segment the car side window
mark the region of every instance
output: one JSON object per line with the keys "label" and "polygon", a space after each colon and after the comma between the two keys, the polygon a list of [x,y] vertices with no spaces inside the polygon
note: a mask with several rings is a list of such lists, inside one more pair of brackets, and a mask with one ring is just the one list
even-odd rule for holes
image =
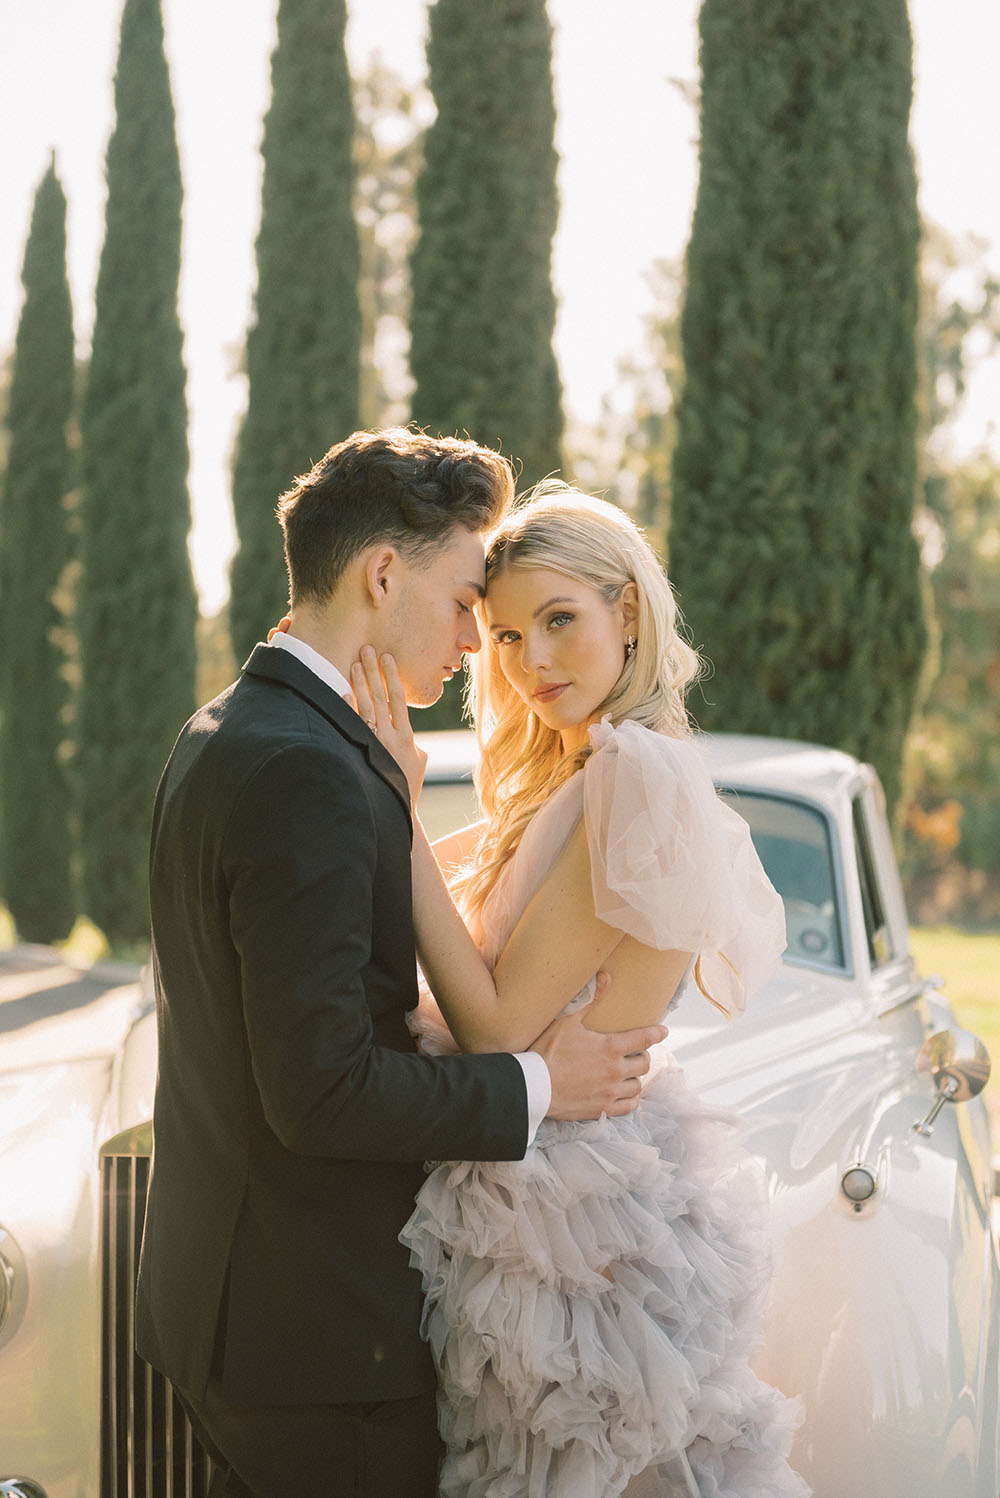
{"label": "car side window", "polygon": [[860,798],[855,798],[852,809],[855,849],[869,957],[873,968],[882,966],[896,955],[882,897],[871,847],[863,805]]}
{"label": "car side window", "polygon": [[845,952],[840,905],[829,824],[819,810],[791,799],[721,788],[720,795],[747,821],[761,864],[784,903],[788,943],[785,954],[785,961],[827,969],[845,969]]}

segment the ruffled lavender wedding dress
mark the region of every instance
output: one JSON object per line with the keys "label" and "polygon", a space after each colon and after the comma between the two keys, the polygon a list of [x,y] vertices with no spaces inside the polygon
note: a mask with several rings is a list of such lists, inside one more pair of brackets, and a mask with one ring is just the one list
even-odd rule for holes
{"label": "ruffled lavender wedding dress", "polygon": [[[801,1409],[755,1376],[747,1360],[757,1344],[768,1271],[767,1237],[758,1175],[739,1145],[738,1120],[698,1100],[668,1055],[646,1083],[640,1108],[627,1118],[575,1124],[544,1121],[524,1161],[442,1163],[431,1169],[402,1237],[424,1278],[424,1329],[439,1368],[441,1429],[446,1449],[441,1498],[662,1498],[699,1493],[705,1498],[803,1498],[810,1491],[785,1460]],[[782,904],[762,872],[744,822],[718,799],[696,743],[666,738],[628,721],[615,730],[606,722],[591,730],[592,757],[539,811],[482,910],[484,957],[494,963],[520,915],[583,816],[587,831],[599,918],[654,947],[700,952],[705,986],[734,1011],[776,966],[785,942]],[[428,1049],[441,1049],[440,1017],[422,1012],[417,1025]],[[592,997],[593,982],[569,1006]]]}

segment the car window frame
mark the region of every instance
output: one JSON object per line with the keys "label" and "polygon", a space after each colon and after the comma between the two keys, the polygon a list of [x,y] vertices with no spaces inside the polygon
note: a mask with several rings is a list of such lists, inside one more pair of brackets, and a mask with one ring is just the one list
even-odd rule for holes
{"label": "car window frame", "polygon": [[831,868],[832,887],[836,908],[836,922],[844,961],[836,962],[785,951],[782,960],[785,965],[853,981],[858,977],[848,904],[847,882],[845,876],[843,850],[837,822],[826,806],[807,796],[766,787],[746,785],[716,779],[716,790],[729,795],[736,811],[740,799],[753,797],[802,808],[820,818],[824,828]]}
{"label": "car window frame", "polygon": [[[863,788],[852,796],[850,807],[854,857],[857,868],[863,927],[870,971],[873,975],[880,974],[897,962],[902,954],[897,951],[887,896],[879,875],[879,863],[874,850]],[[880,937],[886,942],[886,950],[880,955],[877,945]]]}

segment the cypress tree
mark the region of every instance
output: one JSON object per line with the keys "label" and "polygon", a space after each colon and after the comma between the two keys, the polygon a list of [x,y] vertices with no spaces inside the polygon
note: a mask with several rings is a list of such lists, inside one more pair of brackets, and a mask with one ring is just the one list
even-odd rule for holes
{"label": "cypress tree", "polygon": [[411,367],[416,386],[412,407],[413,419],[433,433],[462,434],[502,449],[523,464],[522,483],[529,483],[563,467],[561,386],[552,344],[556,305],[551,280],[551,245],[558,215],[550,27],[543,0],[440,0],[431,8],[428,50],[429,81],[438,112],[426,138],[425,168],[418,181],[419,234],[412,258]]}
{"label": "cypress tree", "polygon": [[776,0],[763,7],[737,0],[705,0],[701,13],[702,116],[700,180],[687,262],[687,295],[681,324],[685,372],[673,473],[671,567],[693,635],[717,668],[697,714],[702,726],[785,735],[835,744],[877,764],[891,800],[898,793],[901,755],[924,647],[918,550],[911,530],[916,488],[915,336],[919,226],[914,171],[907,136],[911,91],[911,39],[905,0]]}
{"label": "cypress tree", "polygon": [[159,0],[125,0],[115,83],[116,120],[108,147],[106,227],[98,278],[92,351],[83,415],[82,587],[79,614],[83,674],[79,718],[82,852],[86,911],[112,942],[144,941],[148,929],[146,871],[152,799],[165,756],[194,704],[196,599],[186,541],[190,524],[185,379],[177,306],[182,189]]}
{"label": "cypress tree", "polygon": [[8,414],[10,439],[4,493],[0,570],[4,648],[0,661],[3,726],[0,741],[0,788],[4,833],[0,846],[3,889],[20,937],[30,941],[50,942],[68,936],[75,916],[71,792],[66,758],[69,698],[65,654],[60,642],[66,621],[55,599],[70,555],[67,502],[72,485],[73,462],[68,440],[75,374],[71,299],[66,272],[66,200],[52,160],[37,190],[22,269],[25,296],[16,338]]}
{"label": "cypress tree", "polygon": [[256,318],[245,347],[249,400],[234,464],[233,497],[239,547],[231,569],[231,628],[237,660],[241,662],[287,606],[287,587],[274,504],[295,477],[356,428],[358,421],[360,336],[358,235],[353,215],[353,107],[344,43],[345,0],[279,0],[276,46],[271,59],[272,96],[264,127],[262,213],[256,248],[257,269]]}

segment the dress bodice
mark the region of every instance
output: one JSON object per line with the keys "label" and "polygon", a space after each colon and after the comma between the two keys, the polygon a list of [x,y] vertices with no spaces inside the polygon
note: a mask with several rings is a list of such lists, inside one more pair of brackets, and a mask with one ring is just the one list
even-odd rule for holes
{"label": "dress bodice", "polygon": [[[554,866],[582,817],[585,822],[596,914],[602,921],[656,949],[689,951],[699,957],[703,981],[716,1000],[731,1014],[742,1012],[748,996],[776,970],[785,944],[784,908],[760,864],[745,821],[719,798],[696,740],[670,738],[628,720],[616,728],[606,720],[590,729],[591,753],[581,770],[562,785],[537,812],[481,909],[481,946],[487,963],[494,965],[527,905]],[[592,983],[573,1000],[574,1006],[592,994]]]}

